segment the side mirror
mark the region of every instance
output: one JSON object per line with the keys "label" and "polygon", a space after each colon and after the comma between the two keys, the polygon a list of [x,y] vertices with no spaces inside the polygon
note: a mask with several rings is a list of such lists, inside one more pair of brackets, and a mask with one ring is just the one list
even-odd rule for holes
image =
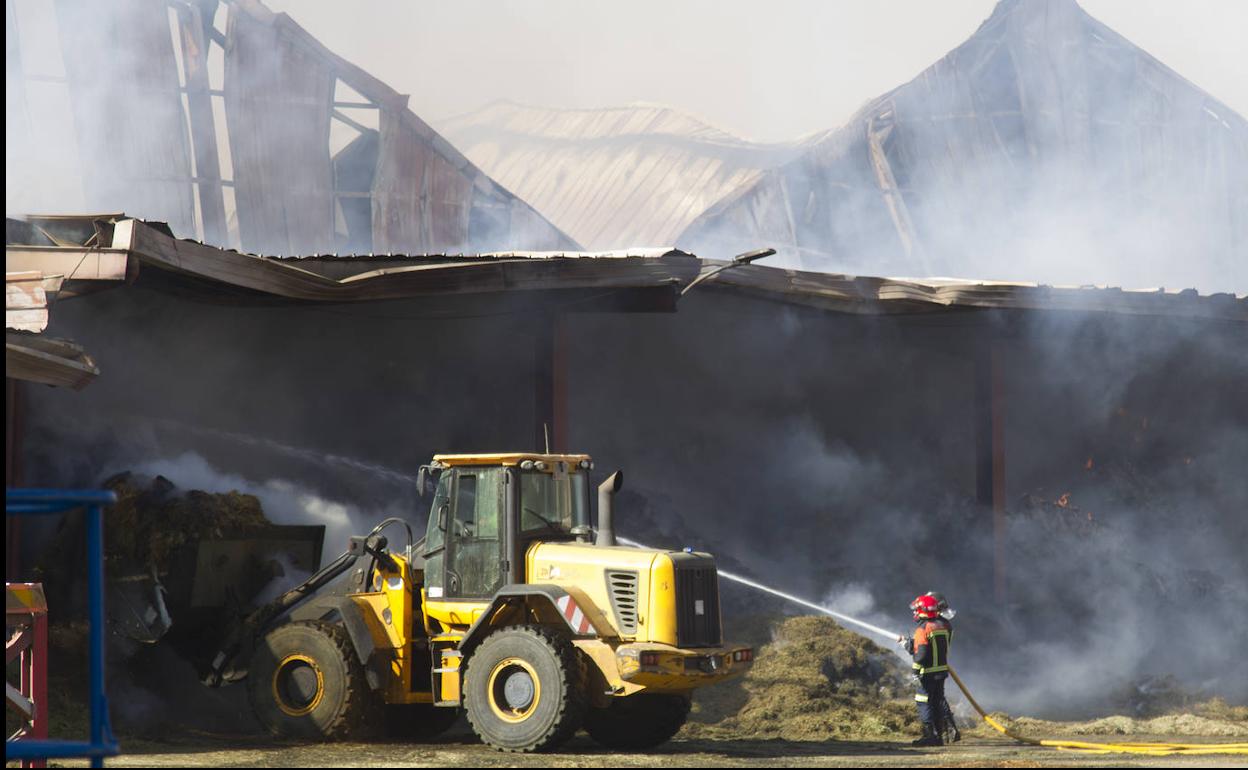
{"label": "side mirror", "polygon": [[425,496],[427,490],[429,465],[421,465],[418,470],[416,482],[417,486],[417,494],[422,500]]}

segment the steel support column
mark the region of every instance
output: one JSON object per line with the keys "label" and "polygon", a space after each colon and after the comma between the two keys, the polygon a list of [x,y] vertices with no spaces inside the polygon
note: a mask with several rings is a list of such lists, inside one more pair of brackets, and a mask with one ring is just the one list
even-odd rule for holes
{"label": "steel support column", "polygon": [[567,357],[566,324],[561,314],[547,314],[538,319],[534,342],[535,400],[535,447],[542,451],[546,448],[548,430],[550,449],[555,452],[568,451],[567,387]]}
{"label": "steel support column", "polygon": [[[23,409],[22,396],[22,389],[20,381],[6,377],[6,488],[21,486],[22,414]],[[21,569],[21,535],[22,523],[20,518],[6,516],[6,581],[15,582],[19,580]]]}
{"label": "steel support column", "polygon": [[977,500],[984,510],[991,512],[993,544],[993,592],[997,603],[1004,604],[1007,595],[1006,518],[1005,452],[1004,443],[1005,398],[1003,376],[1003,344],[994,337],[981,344],[976,352],[974,369],[975,411],[976,491]]}

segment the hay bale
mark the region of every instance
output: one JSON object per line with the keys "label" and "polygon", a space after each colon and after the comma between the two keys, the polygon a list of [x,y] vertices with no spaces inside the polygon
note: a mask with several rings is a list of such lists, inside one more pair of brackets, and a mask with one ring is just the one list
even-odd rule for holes
{"label": "hay bale", "polygon": [[758,650],[755,665],[740,681],[699,691],[695,696],[695,713],[685,731],[686,736],[715,738],[738,737],[801,740],[852,739],[891,736],[918,730],[908,670],[895,654],[821,616],[804,616],[785,619],[773,627],[772,641]]}

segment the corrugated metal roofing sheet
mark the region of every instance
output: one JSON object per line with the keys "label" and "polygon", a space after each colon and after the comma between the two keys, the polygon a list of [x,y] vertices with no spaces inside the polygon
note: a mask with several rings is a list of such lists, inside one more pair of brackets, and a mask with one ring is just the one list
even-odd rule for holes
{"label": "corrugated metal roofing sheet", "polygon": [[49,385],[81,389],[91,382],[100,372],[92,359],[80,346],[66,340],[47,338],[35,333],[6,330],[6,377]]}
{"label": "corrugated metal roofing sheet", "polygon": [[781,164],[799,152],[796,144],[763,145],[745,141],[671,108],[646,104],[606,109],[560,110],[500,102],[442,123],[443,132],[474,162],[583,245],[590,248],[617,248],[646,243],[670,243],[700,213],[731,191],[755,181],[761,170]]}
{"label": "corrugated metal roofing sheet", "polygon": [[[679,288],[705,270],[724,262],[699,259],[678,249],[660,248],[604,252],[509,252],[475,255],[375,255],[362,259],[331,255],[296,260],[271,258],[218,249],[198,242],[173,238],[163,227],[130,218],[99,226],[111,229],[111,250],[126,250],[143,271],[152,269],[194,277],[199,291],[224,294],[236,288],[286,300],[338,302],[568,290]],[[702,284],[708,290],[724,290],[786,303],[859,314],[929,313],[952,309],[1070,310],[1216,319],[1248,323],[1248,295],[1221,294],[1201,295],[1194,290],[1124,289],[1101,286],[1047,286],[1043,284],[943,278],[897,278],[842,275],[775,268],[752,264],[724,271]],[[318,263],[339,266],[331,275],[312,270]],[[21,228],[8,228],[12,237],[20,237]]]}

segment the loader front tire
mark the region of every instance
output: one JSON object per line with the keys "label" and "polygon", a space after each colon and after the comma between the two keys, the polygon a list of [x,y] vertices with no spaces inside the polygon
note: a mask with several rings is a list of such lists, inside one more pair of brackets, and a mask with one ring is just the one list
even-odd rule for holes
{"label": "loader front tire", "polygon": [[638,694],[626,697],[615,697],[607,708],[591,708],[586,715],[584,726],[590,737],[604,747],[621,750],[641,750],[653,748],[671,739],[685,723],[691,708],[691,701],[688,696],[660,694]]}
{"label": "loader front tire", "polygon": [[378,696],[369,688],[364,670],[345,630],[337,625],[320,621],[289,622],[269,632],[253,653],[248,675],[248,693],[253,708],[260,722],[275,736],[330,740],[355,739],[371,736],[380,720]]}
{"label": "loader front tire", "polygon": [[582,724],[587,703],[583,663],[569,639],[541,626],[513,626],[496,631],[484,640],[468,658],[464,678],[464,708],[473,730],[483,742],[497,749],[512,752],[534,752],[552,750],[573,736]]}

